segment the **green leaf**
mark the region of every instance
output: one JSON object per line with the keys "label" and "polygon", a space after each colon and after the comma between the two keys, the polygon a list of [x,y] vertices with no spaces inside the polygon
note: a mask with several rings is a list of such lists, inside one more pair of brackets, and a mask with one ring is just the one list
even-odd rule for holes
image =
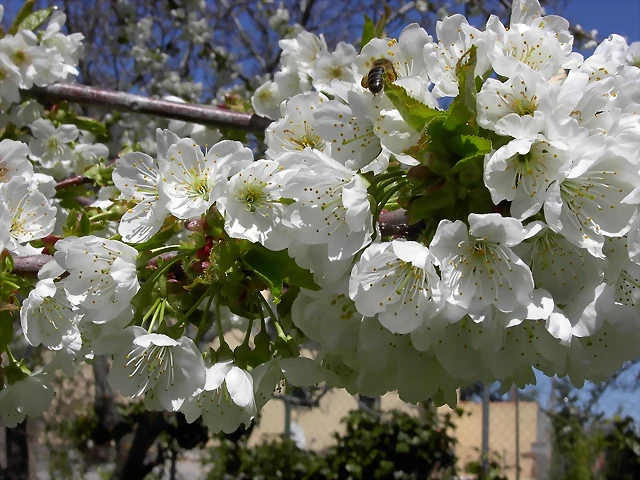
{"label": "green leaf", "polygon": [[482,137],[471,135],[459,135],[461,136],[454,137],[451,142],[452,150],[462,157],[453,167],[448,173],[451,174],[459,172],[465,168],[469,163],[473,163],[479,158],[483,159],[485,155],[491,151],[491,141]]}
{"label": "green leaf", "polygon": [[113,171],[115,167],[114,165],[110,166],[105,165],[101,159],[98,164],[91,167],[85,171],[84,176],[91,179],[98,186],[104,187],[113,185],[112,176]]}
{"label": "green leaf", "polygon": [[291,311],[292,305],[299,293],[300,289],[299,287],[294,286],[287,289],[287,291],[283,294],[281,302],[277,306],[277,312],[280,319],[281,324],[284,328],[289,329],[293,328],[293,323],[291,320]]}
{"label": "green leaf", "polygon": [[64,123],[68,123],[76,125],[79,129],[87,131],[100,138],[104,138],[108,137],[108,132],[107,128],[104,123],[98,120],[92,118],[81,116],[70,115],[66,115],[64,119]]}
{"label": "green leaf", "polygon": [[264,281],[271,291],[275,303],[278,304],[282,296],[283,290],[282,286],[283,282],[279,265],[269,254],[270,252],[260,247],[250,249],[243,257],[245,264],[251,268],[260,279]]}
{"label": "green leaf", "polygon": [[410,224],[414,224],[422,220],[432,218],[439,220],[447,216],[448,212],[455,208],[457,201],[457,187],[451,182],[446,182],[442,185],[432,187],[423,194],[413,199],[407,209],[407,214],[410,219]]}
{"label": "green leaf", "polygon": [[91,222],[89,218],[89,217],[85,211],[82,211],[79,221],[79,226],[80,232],[82,236],[86,236],[90,234],[91,232]]}
{"label": "green leaf", "polygon": [[456,71],[459,85],[459,92],[453,101],[449,109],[445,126],[449,130],[453,130],[462,125],[469,127],[472,133],[476,133],[478,129],[476,122],[476,100],[477,92],[475,78],[475,70],[477,62],[477,49],[474,44],[460,59],[456,67]]}
{"label": "green leaf", "polygon": [[63,227],[64,236],[85,236],[91,234],[91,222],[86,212],[82,209],[72,209],[69,213],[65,224]]}
{"label": "green leaf", "polygon": [[13,23],[8,32],[9,34],[13,34],[17,33],[19,29],[22,22],[33,12],[33,8],[35,4],[35,0],[26,0],[17,15]]}
{"label": "green leaf", "polygon": [[374,24],[372,20],[369,16],[365,15],[364,18],[364,24],[361,39],[361,43],[360,41],[361,48],[365,46],[371,40],[375,37],[375,28]]}
{"label": "green leaf", "polygon": [[13,319],[14,318],[12,310],[4,309],[0,309],[0,352],[4,351],[11,342],[14,334]]}
{"label": "green leaf", "polygon": [[445,113],[430,107],[409,95],[407,91],[401,86],[392,83],[388,77],[384,74],[385,84],[384,91],[393,104],[398,110],[400,114],[410,127],[419,132],[420,132],[434,120],[445,117]]}
{"label": "green leaf", "polygon": [[18,30],[26,30],[33,31],[42,25],[46,19],[50,16],[54,9],[54,7],[50,7],[48,8],[42,9],[34,12],[28,15],[18,26]]}
{"label": "green leaf", "polygon": [[314,281],[313,275],[310,271],[299,266],[294,259],[289,256],[286,250],[276,251],[269,251],[269,254],[279,266],[284,283],[290,286],[296,286],[310,290],[319,290],[320,288]]}

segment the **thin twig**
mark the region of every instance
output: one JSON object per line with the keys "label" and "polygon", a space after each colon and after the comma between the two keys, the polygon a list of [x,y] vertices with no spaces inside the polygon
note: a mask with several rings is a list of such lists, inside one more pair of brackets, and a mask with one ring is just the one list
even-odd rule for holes
{"label": "thin twig", "polygon": [[65,101],[88,105],[101,106],[122,111],[153,115],[216,127],[233,128],[258,133],[263,132],[272,121],[260,116],[217,108],[212,106],[173,102],[160,99],[156,99],[124,92],[120,92],[74,84],[54,84],[44,87],[35,87],[26,93],[45,103],[51,103]]}

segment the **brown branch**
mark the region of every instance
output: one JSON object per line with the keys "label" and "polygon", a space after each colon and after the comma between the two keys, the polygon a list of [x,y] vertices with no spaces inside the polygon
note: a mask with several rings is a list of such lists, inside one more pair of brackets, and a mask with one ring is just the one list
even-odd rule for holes
{"label": "brown branch", "polygon": [[260,116],[217,108],[212,106],[173,102],[160,99],[156,99],[124,92],[120,92],[73,84],[53,84],[45,87],[35,87],[27,93],[44,103],[49,103],[65,101],[88,105],[100,106],[128,112],[154,115],[174,119],[215,127],[233,128],[261,134],[272,121]]}
{"label": "brown branch", "polygon": [[47,263],[53,259],[53,256],[44,254],[37,254],[35,255],[13,257],[14,268],[13,269],[13,273],[20,274],[33,274],[38,273],[41,268]]}
{"label": "brown branch", "polygon": [[56,187],[55,187],[57,191],[67,188],[87,183],[92,183],[91,179],[87,177],[79,175],[74,176],[70,177],[57,182]]}
{"label": "brown branch", "polygon": [[380,230],[382,236],[406,236],[411,233],[416,233],[413,231],[421,229],[419,225],[409,225],[409,217],[406,216],[406,210],[402,209],[396,209],[398,210],[389,211],[383,210],[380,215],[378,223]]}

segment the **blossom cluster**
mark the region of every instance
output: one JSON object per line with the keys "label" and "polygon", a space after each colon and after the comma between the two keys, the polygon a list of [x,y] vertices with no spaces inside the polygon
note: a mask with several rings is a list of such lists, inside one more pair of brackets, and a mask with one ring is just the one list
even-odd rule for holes
{"label": "blossom cluster", "polygon": [[[20,89],[29,89],[35,86],[41,87],[56,82],[63,82],[78,74],[77,67],[79,58],[82,53],[82,45],[83,35],[79,33],[67,35],[61,32],[67,17],[64,13],[56,10],[52,13],[47,26],[43,32],[37,34],[32,31],[34,25],[30,25],[31,29],[21,28],[13,34],[7,34],[0,38],[0,108],[6,112],[12,104],[20,103]],[[5,9],[0,5],[0,21]]]}
{"label": "blossom cluster", "polygon": [[[124,150],[90,206],[74,211],[56,192],[51,173],[81,166],[65,161],[77,147],[78,128],[41,118],[30,124],[30,143],[6,139],[0,145],[0,219],[11,228],[0,232],[0,247],[16,257],[41,252],[44,245],[53,256],[20,306],[21,331],[27,343],[54,351],[54,361],[30,373],[9,354],[0,401],[2,419],[8,426],[44,411],[52,397],[50,377],[58,368],[72,375],[75,363],[101,354],[112,357],[109,383],[124,396],[144,398],[146,409],[181,411],[190,423],[200,417],[211,430],[232,432],[241,424],[247,425],[280,386],[308,386],[321,382],[372,397],[397,389],[403,400],[455,404],[456,389],[475,382],[501,381],[504,389],[535,383],[535,370],[568,378],[576,385],[607,379],[626,361],[640,356],[640,74],[640,46],[613,34],[587,59],[572,51],[573,39],[564,18],[543,15],[537,0],[516,0],[508,28],[493,16],[480,31],[459,14],[437,22],[437,42],[416,23],[405,28],[398,38],[372,38],[359,51],[343,43],[330,53],[323,38],[305,31],[282,43],[282,70],[256,91],[252,101],[255,111],[275,119],[266,130],[264,159],[238,141],[227,139],[202,147],[189,131],[156,130],[156,154]],[[232,351],[223,335],[229,325],[245,329],[244,341]],[[407,220],[401,235],[389,229],[384,221],[394,210]],[[310,340],[320,347],[313,359],[300,356],[300,347]],[[107,155],[100,146],[90,147],[88,162]],[[56,231],[56,219],[71,219]]]}

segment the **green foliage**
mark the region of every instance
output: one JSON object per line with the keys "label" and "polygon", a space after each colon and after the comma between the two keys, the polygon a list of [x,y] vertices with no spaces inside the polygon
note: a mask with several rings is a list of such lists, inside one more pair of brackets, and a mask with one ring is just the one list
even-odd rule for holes
{"label": "green foliage", "polygon": [[35,4],[35,0],[26,0],[23,4],[14,21],[12,25],[8,31],[9,34],[13,34],[17,33],[20,28],[22,23],[32,12]]}
{"label": "green foliage", "polygon": [[44,9],[38,10],[29,14],[20,22],[18,26],[18,30],[28,30],[32,31],[40,27],[51,14],[54,10],[54,7],[49,7]]}
{"label": "green foliage", "polygon": [[608,429],[608,433],[603,434],[605,464],[603,480],[636,480],[640,479],[640,435],[632,417],[622,418],[618,417],[609,422]]}
{"label": "green foliage", "polygon": [[252,244],[252,247],[243,256],[244,263],[270,288],[275,303],[279,304],[283,293],[283,284],[291,285],[313,290],[318,290],[319,288],[313,280],[313,276],[311,272],[298,266],[294,259],[289,256],[285,250],[276,252],[268,250],[260,244]]}
{"label": "green foliage", "polygon": [[72,124],[76,125],[79,129],[87,131],[96,136],[98,140],[103,140],[108,138],[108,131],[106,125],[100,121],[89,117],[79,116],[71,114],[67,114],[61,121],[63,123]]}
{"label": "green foliage", "polygon": [[593,414],[590,404],[585,405],[580,401],[576,392],[568,383],[562,382],[558,385],[559,410],[547,413],[552,425],[552,454],[549,478],[556,480],[640,480],[640,436],[637,425],[631,417],[602,420],[602,414]]}
{"label": "green foliage", "polygon": [[407,124],[420,133],[420,138],[416,145],[404,151],[421,163],[408,174],[409,186],[400,190],[397,204],[407,209],[411,224],[423,221],[438,221],[444,219],[466,221],[469,213],[491,213],[495,208],[483,180],[483,163],[485,155],[492,151],[492,143],[476,124],[476,100],[478,85],[475,78],[476,59],[476,47],[471,47],[459,61],[456,67],[459,85],[459,93],[446,111],[438,111],[411,97],[404,88],[385,79],[385,92]]}
{"label": "green foliage", "polygon": [[14,330],[13,326],[14,320],[14,316],[18,317],[17,316],[17,311],[6,308],[13,305],[10,304],[5,304],[4,306],[0,306],[0,352],[4,351],[10,344],[14,334]]}
{"label": "green foliage", "polygon": [[488,472],[485,474],[483,470],[484,466],[482,460],[470,462],[464,467],[464,472],[476,475],[479,480],[508,480],[507,476],[503,475],[503,469],[500,464],[500,456],[494,452],[488,460]]}
{"label": "green foliage", "polygon": [[337,444],[327,452],[326,459],[336,479],[355,480],[364,480],[389,479],[404,480],[428,478],[436,472],[441,475],[449,473],[453,475],[456,459],[454,452],[455,440],[449,433],[453,426],[449,415],[440,420],[434,410],[428,410],[424,420],[396,410],[380,417],[363,411],[353,411],[343,420],[347,429],[345,436],[336,436]]}
{"label": "green foliage", "polygon": [[72,209],[69,213],[65,224],[63,227],[64,236],[85,236],[91,234],[91,222],[85,210],[83,209]]}
{"label": "green foliage", "polygon": [[249,448],[244,440],[234,443],[222,438],[220,446],[213,449],[211,461],[213,467],[207,478],[213,480],[248,478],[262,480],[408,480],[432,478],[450,478],[454,473],[456,458],[454,452],[455,439],[450,435],[454,428],[450,416],[440,417],[433,411],[429,411],[424,420],[399,411],[376,415],[361,411],[352,411],[342,420],[346,425],[346,433],[342,436],[335,434],[336,445],[321,453],[299,449],[289,437],[283,437]]}
{"label": "green foliage", "polygon": [[375,27],[373,21],[369,16],[365,15],[364,18],[364,22],[360,45],[363,47],[376,36],[375,33]]}
{"label": "green foliage", "polygon": [[251,248],[243,257],[244,261],[266,285],[270,290],[273,296],[274,303],[279,303],[283,292],[282,286],[283,282],[279,265],[273,259],[265,249],[257,248]]}
{"label": "green foliage", "polygon": [[385,76],[385,83],[384,90],[390,100],[410,127],[419,132],[421,132],[432,120],[445,117],[445,113],[439,110],[429,107],[413,97],[412,98],[404,88],[391,82],[389,78]]}
{"label": "green foliage", "polygon": [[477,48],[474,44],[460,59],[456,67],[456,72],[459,84],[459,92],[453,101],[448,111],[446,123],[446,128],[451,131],[455,130],[458,127],[464,125],[477,132],[476,115],[476,102],[477,86],[474,78],[477,61]]}
{"label": "green foliage", "polygon": [[[230,478],[250,478],[254,480],[320,480],[330,478],[328,470],[322,456],[315,453],[299,449],[293,440],[284,435],[275,440],[268,441],[251,448],[247,447],[246,441],[234,443],[225,438],[221,439],[220,446],[213,449],[211,461],[213,467],[206,480],[226,480]],[[244,477],[239,476],[244,473]]]}

